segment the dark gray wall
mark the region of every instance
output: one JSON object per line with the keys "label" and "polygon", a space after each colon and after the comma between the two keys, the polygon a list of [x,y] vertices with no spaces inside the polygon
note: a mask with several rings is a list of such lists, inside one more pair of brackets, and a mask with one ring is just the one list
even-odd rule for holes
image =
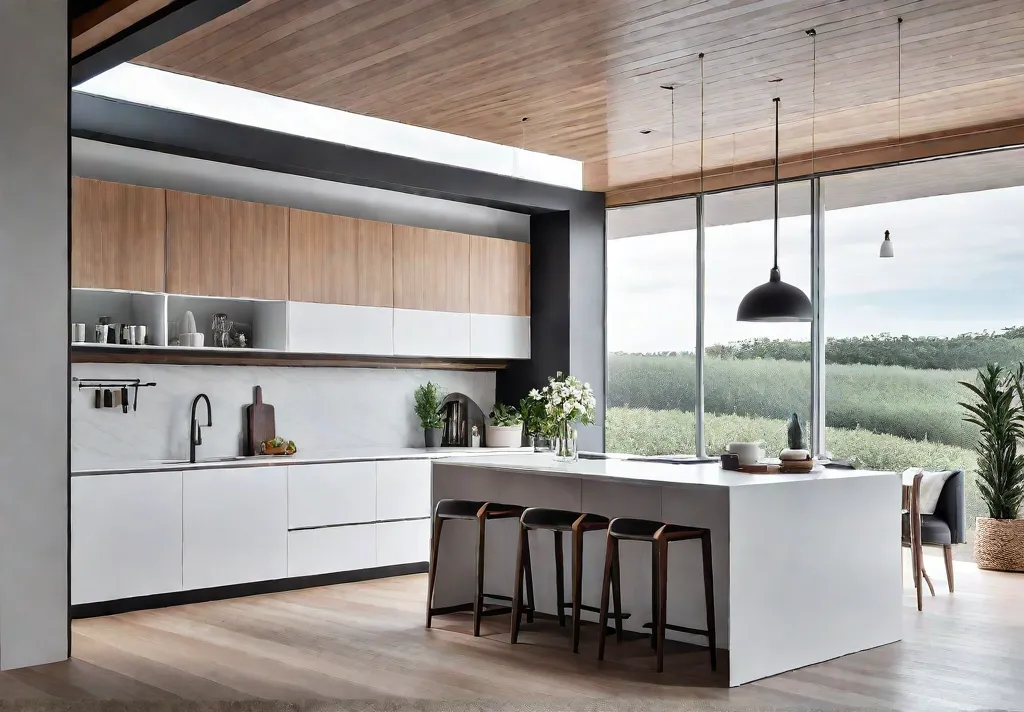
{"label": "dark gray wall", "polygon": [[62,660],[68,654],[68,512],[69,322],[67,72],[67,9],[65,0],[4,0],[0,5],[0,42],[5,52],[0,77],[0,96],[4,97],[0,120],[0,303],[17,326],[17,336],[7,338],[0,352],[0,376],[8,405],[0,414],[0,428],[18,443],[0,450],[0,668],[7,669]]}

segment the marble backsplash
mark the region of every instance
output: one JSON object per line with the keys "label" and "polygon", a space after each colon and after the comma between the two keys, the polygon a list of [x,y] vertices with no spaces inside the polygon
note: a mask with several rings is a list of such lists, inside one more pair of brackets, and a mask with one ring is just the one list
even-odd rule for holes
{"label": "marble backsplash", "polygon": [[[253,386],[262,385],[264,402],[274,405],[277,435],[294,440],[301,450],[313,452],[366,447],[423,447],[422,431],[413,411],[414,388],[432,379],[446,390],[464,392],[487,412],[493,403],[495,391],[495,373],[428,370],[238,366],[204,366],[73,364],[72,375],[79,378],[140,378],[143,382],[156,381],[156,387],[140,389],[137,412],[94,408],[94,390],[71,388],[72,469],[82,469],[97,463],[136,462],[140,460],[188,458],[189,449],[189,419],[192,400],[199,392],[208,394],[213,408],[213,427],[203,429],[202,458],[241,455],[245,438],[245,406],[251,403]],[[200,403],[201,423],[205,417],[205,405]]]}

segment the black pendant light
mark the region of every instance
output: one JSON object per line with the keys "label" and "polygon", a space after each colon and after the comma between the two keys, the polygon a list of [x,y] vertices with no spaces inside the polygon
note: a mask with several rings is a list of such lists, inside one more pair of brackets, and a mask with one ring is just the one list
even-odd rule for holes
{"label": "black pendant light", "polygon": [[812,307],[809,299],[800,289],[781,280],[781,275],[778,265],[779,198],[779,117],[780,97],[773,100],[775,104],[775,142],[774,185],[774,261],[768,282],[751,290],[741,301],[737,313],[737,321],[764,322],[810,322],[812,317]]}

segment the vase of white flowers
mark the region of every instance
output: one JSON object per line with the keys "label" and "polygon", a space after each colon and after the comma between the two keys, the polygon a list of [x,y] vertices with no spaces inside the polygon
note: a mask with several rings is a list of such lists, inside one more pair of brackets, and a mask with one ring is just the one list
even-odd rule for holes
{"label": "vase of white flowers", "polygon": [[571,375],[565,376],[559,371],[555,377],[549,378],[549,384],[539,391],[535,389],[529,393],[531,398],[541,401],[544,405],[546,417],[552,434],[552,449],[555,460],[565,462],[574,462],[578,460],[576,424],[593,424],[596,399],[589,383],[583,383]]}

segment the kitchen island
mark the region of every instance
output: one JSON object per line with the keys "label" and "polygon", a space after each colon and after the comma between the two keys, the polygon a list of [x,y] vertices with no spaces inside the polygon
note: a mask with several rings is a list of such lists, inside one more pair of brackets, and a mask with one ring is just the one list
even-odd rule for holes
{"label": "kitchen island", "polygon": [[[863,470],[833,470],[801,475],[751,475],[721,470],[717,463],[674,464],[611,459],[558,463],[548,454],[513,454],[437,460],[432,465],[432,502],[447,498],[491,501],[649,519],[711,529],[718,647],[727,649],[729,685],[733,686],[898,640],[901,636],[900,480],[897,474]],[[455,606],[472,600],[476,538],[472,523],[450,522],[441,536],[433,606]],[[699,542],[681,542],[669,546],[668,623],[697,629],[704,628],[704,596]],[[639,632],[651,620],[650,545],[623,541],[620,551],[624,628]],[[507,520],[487,523],[485,592],[510,596],[513,588],[517,521]],[[555,614],[554,543],[547,531],[530,533],[536,608],[540,613]],[[584,536],[583,604],[598,607],[605,545],[603,532]],[[706,638],[668,631],[667,637],[706,646]],[[596,655],[595,638],[586,636],[580,654]],[[529,644],[530,625],[525,624],[519,642]],[[584,612],[582,618],[596,622],[596,614]],[[557,624],[539,619],[533,626]]]}

